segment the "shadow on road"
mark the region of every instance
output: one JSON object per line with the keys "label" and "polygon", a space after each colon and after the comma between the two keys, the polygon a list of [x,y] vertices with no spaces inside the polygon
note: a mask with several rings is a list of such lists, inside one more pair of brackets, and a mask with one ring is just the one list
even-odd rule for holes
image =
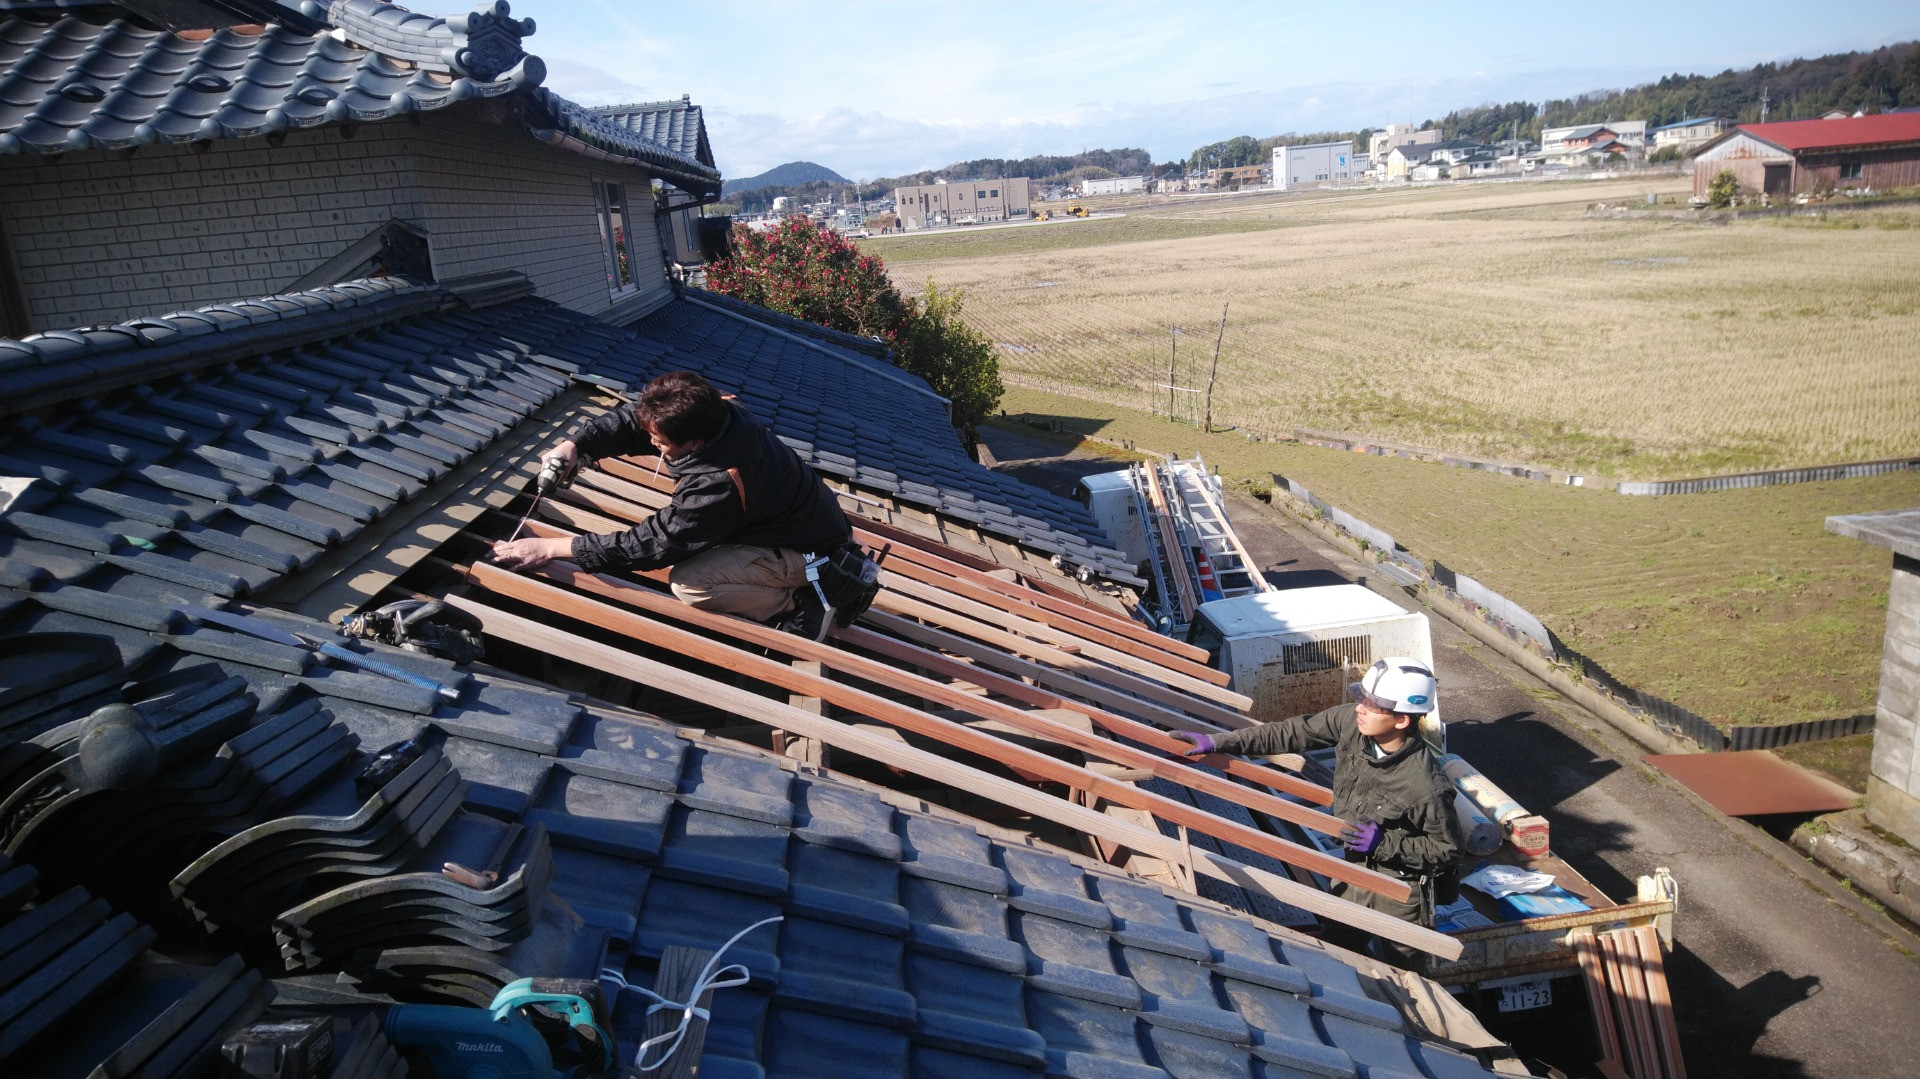
{"label": "shadow on road", "polygon": [[1765,972],[1743,986],[1734,987],[1682,943],[1677,943],[1667,960],[1667,970],[1677,1007],[1676,1021],[1688,1074],[1696,1079],[1800,1079],[1808,1074],[1802,1062],[1754,1055],[1753,1049],[1775,1018],[1822,991],[1821,980],[1815,976],[1793,976],[1778,970]]}
{"label": "shadow on road", "polygon": [[1329,569],[1310,569],[1279,571],[1269,568],[1263,571],[1263,575],[1268,582],[1278,588],[1289,589],[1355,583],[1352,578]]}
{"label": "shadow on road", "polygon": [[1599,853],[1633,849],[1628,822],[1583,816],[1571,805],[1576,795],[1622,768],[1612,759],[1597,756],[1532,711],[1513,711],[1492,720],[1459,719],[1448,723],[1448,748],[1469,760],[1483,775],[1519,799],[1528,812],[1550,818],[1552,851],[1573,865],[1606,895],[1617,897],[1634,895],[1636,884],[1599,857]]}

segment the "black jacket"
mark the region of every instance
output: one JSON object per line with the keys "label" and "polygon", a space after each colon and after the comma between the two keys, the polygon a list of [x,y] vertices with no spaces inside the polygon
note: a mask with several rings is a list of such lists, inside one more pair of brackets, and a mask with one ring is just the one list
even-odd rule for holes
{"label": "black jacket", "polygon": [[1213,736],[1216,748],[1226,753],[1259,755],[1337,746],[1331,813],[1349,822],[1367,816],[1384,826],[1379,844],[1368,857],[1348,853],[1348,858],[1407,880],[1436,873],[1462,850],[1454,808],[1454,788],[1417,732],[1412,732],[1399,750],[1376,760],[1370,740],[1358,731],[1355,705],[1343,703],[1318,713]]}
{"label": "black jacket", "polygon": [[[623,568],[654,569],[678,563],[710,547],[729,543],[823,553],[850,539],[850,526],[838,503],[806,462],[736,404],[729,403],[729,415],[719,434],[697,450],[663,466],[676,482],[670,504],[627,532],[575,537],[571,559],[583,569]],[[646,432],[635,419],[631,409],[622,408],[590,421],[574,438],[581,459],[654,452]],[[727,469],[737,469],[745,496],[745,505]]]}

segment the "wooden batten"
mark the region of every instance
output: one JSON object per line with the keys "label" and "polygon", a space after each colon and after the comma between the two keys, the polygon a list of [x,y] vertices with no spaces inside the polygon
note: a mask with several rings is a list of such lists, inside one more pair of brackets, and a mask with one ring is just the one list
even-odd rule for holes
{"label": "wooden batten", "polygon": [[[960,635],[895,615],[870,609],[861,621],[881,628],[894,635],[966,658],[1014,677],[1030,679],[1074,698],[1128,714],[1171,729],[1201,730],[1209,733],[1257,725],[1251,717],[1221,709],[1211,709],[1202,702],[1188,700],[1182,705],[1188,712],[1115,689],[1075,673],[1044,665]],[[1201,709],[1208,713],[1204,719],[1193,713]]]}
{"label": "wooden batten", "polygon": [[[1196,871],[1362,930],[1451,960],[1463,952],[1459,940],[1356,905],[1283,877],[1198,848],[1184,851],[1178,841],[1015,782],[959,765],[944,758],[800,710],[783,703],[463,598],[453,595],[447,602],[479,618],[488,635],[569,659],[634,682],[645,684],[822,742],[1170,862],[1190,862]],[[554,592],[610,614],[624,614],[553,588]],[[641,619],[653,634],[671,627]],[[736,663],[756,658],[735,651]],[[1060,767],[1059,762],[1042,757],[1051,766]]]}
{"label": "wooden batten", "polygon": [[[485,565],[471,567],[469,581],[487,589],[699,661],[736,671],[763,683],[802,694],[979,755],[1025,773],[1089,792],[1274,858],[1403,901],[1411,891],[1405,882],[1213,815],[1190,805],[1111,779],[960,724],[936,717],[870,692],[805,673],[790,666],[548,584]],[[762,645],[787,646],[777,631],[738,619],[708,616],[706,628],[728,631]],[[1004,707],[993,716],[1070,745],[1068,730]],[[1317,811],[1272,799],[1303,820],[1318,818],[1323,830],[1337,830],[1338,822]],[[921,678],[921,691],[945,695],[943,703],[964,706],[968,696]],[[603,581],[569,566],[571,581],[618,589],[619,581]],[[842,667],[849,659],[828,647],[806,657]],[[1185,766],[1135,751],[1134,757],[1174,772]],[[1110,747],[1100,754],[1112,759],[1113,744],[1088,736],[1083,741]]]}
{"label": "wooden batten", "polygon": [[[977,667],[930,650],[858,627],[836,631],[835,639],[954,679],[970,681],[986,690],[1037,708],[1065,710],[1080,714],[1111,733],[1173,753],[1184,754],[1188,744],[1170,738],[1158,728],[1113,713]],[[1332,793],[1325,787],[1240,757],[1212,753],[1198,762],[1323,805],[1331,805]]]}

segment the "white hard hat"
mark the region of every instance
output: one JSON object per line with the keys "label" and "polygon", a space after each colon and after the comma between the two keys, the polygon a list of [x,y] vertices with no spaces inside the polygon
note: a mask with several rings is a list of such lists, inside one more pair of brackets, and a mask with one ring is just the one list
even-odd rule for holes
{"label": "white hard hat", "polygon": [[1405,657],[1390,657],[1376,661],[1359,682],[1348,685],[1348,697],[1357,702],[1363,700],[1382,710],[1401,713],[1420,714],[1431,712],[1436,707],[1437,679],[1424,662]]}

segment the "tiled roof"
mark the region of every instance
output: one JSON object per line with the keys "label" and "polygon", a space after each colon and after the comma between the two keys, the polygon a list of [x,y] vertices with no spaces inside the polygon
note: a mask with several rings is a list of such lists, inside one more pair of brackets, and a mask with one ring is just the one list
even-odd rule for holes
{"label": "tiled roof", "polygon": [[[0,583],[43,590],[76,584],[130,599],[190,603],[248,594],[310,564],[487,447],[565,387],[569,363],[504,338],[470,316],[441,310],[449,301],[435,288],[356,281],[307,293],[222,305],[83,332],[56,332],[0,343],[0,362],[17,407],[39,403],[43,410],[0,428],[0,473],[35,481],[0,516]],[[128,399],[107,407],[72,397],[132,385]]]}
{"label": "tiled roof", "polygon": [[638,138],[663,145],[682,155],[709,165],[714,165],[714,157],[707,136],[701,107],[691,103],[690,98],[684,97],[678,100],[601,107],[591,110],[606,119],[625,128]]}
{"label": "tiled roof", "polygon": [[549,120],[533,127],[536,138],[594,157],[643,166],[696,194],[717,196],[721,186],[720,172],[709,163],[641,136],[615,120],[540,87],[532,95],[548,114]]}
{"label": "tiled roof", "polygon": [[160,31],[103,4],[66,11],[9,11],[0,17],[0,154],[53,154],[86,149],[129,150],[148,145],[244,138],[342,123],[383,121],[522,90],[532,106],[527,122],[533,136],[565,149],[644,168],[695,193],[718,193],[719,174],[710,161],[654,141],[537,86],[545,78],[545,64],[519,46],[533,23],[486,10],[449,20],[425,16],[379,0],[334,0],[323,12],[335,30],[309,33],[312,21],[289,12],[288,20],[302,25],[247,25],[208,31]]}
{"label": "tiled roof", "polygon": [[1920,141],[1920,113],[1909,113],[1749,124],[1742,124],[1737,129],[1785,150],[1796,152],[1880,144]]}
{"label": "tiled roof", "polygon": [[[594,353],[569,351],[555,343],[543,347],[575,357],[586,373],[633,389],[662,372],[681,368],[699,371],[732,393],[824,474],[964,522],[995,536],[1064,557],[1117,580],[1134,581],[1132,566],[1115,550],[1085,507],[979,465],[967,456],[940,400],[915,378],[872,357],[822,343],[798,343],[770,328],[705,307],[705,293],[698,302],[675,301],[632,327],[633,337]],[[920,384],[919,393],[903,388],[902,380]],[[575,317],[554,309],[555,319]]]}
{"label": "tiled roof", "polygon": [[222,29],[205,34],[158,31],[93,7],[69,14],[10,13],[0,25],[0,153],[54,153],[90,149],[129,149],[144,145],[261,136],[269,133],[352,121],[371,122],[442,108],[464,100],[502,95],[539,81],[544,72],[536,58],[488,78],[403,64],[376,49],[385,42],[356,43],[275,26]]}
{"label": "tiled roof", "polygon": [[[0,643],[47,663],[91,659],[90,677],[49,708],[47,695],[0,704],[9,789],[24,776],[41,796],[9,820],[9,861],[0,863],[0,945],[40,941],[9,959],[10,980],[45,985],[31,1014],[0,1026],[0,1056],[16,1074],[80,1074],[113,1052],[121,1062],[198,1051],[256,1014],[270,991],[282,1005],[407,1001],[483,1005],[504,982],[522,976],[591,978],[608,965],[648,987],[668,946],[716,949],[739,930],[776,915],[725,953],[750,971],[749,983],[714,995],[701,1069],[704,1076],[1122,1076],[1487,1076],[1478,1060],[1424,1038],[1346,961],[1314,940],[838,775],[805,770],[771,753],[682,732],[653,717],[396,649],[379,655],[458,690],[456,704],[387,679],[324,667],[302,652],[186,621],[163,606],[95,597],[83,615],[77,588],[49,594],[0,593]],[[75,743],[95,708],[126,702],[122,717],[163,749],[151,779],[100,772]],[[212,966],[134,963],[155,937],[158,926],[177,944],[218,926]],[[426,753],[382,784],[356,791],[353,779],[376,749],[416,738]],[[636,997],[608,1009],[626,1055],[643,1037]],[[457,884],[440,870],[447,863],[497,873],[487,888]],[[266,611],[273,624],[323,634],[327,627]]]}

